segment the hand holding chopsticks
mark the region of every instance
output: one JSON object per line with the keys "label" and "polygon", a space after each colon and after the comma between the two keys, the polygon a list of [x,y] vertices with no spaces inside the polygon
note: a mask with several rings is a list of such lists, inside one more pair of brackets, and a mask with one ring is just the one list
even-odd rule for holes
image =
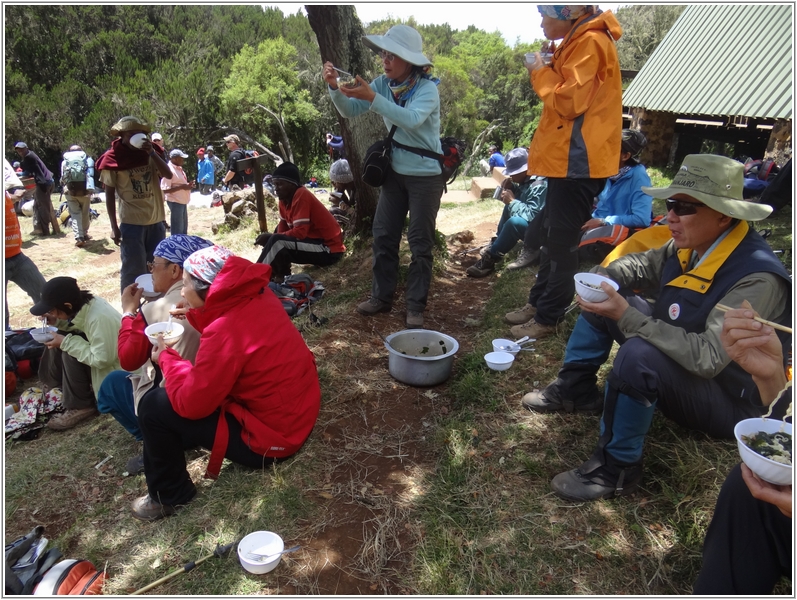
{"label": "hand holding chopsticks", "polygon": [[[785,332],[791,334],[793,329],[756,316],[754,315],[753,319],[761,323],[769,326],[777,330]],[[729,310],[733,310],[732,308],[722,304],[715,304],[715,308],[723,312],[727,312]]]}

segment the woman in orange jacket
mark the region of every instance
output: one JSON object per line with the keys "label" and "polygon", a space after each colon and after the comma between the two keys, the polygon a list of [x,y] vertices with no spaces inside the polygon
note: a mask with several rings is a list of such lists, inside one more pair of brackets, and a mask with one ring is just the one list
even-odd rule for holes
{"label": "woman in orange jacket", "polygon": [[574,296],[574,276],[578,270],[577,250],[581,227],[590,217],[594,198],[601,192],[607,178],[618,172],[622,124],[622,93],[620,69],[615,44],[622,32],[620,24],[611,12],[603,12],[593,5],[539,5],[544,33],[549,40],[562,40],[547,65],[538,52],[533,63],[527,63],[532,86],[543,103],[543,112],[529,150],[529,174],[548,177],[547,203],[542,213],[543,227],[540,268],[526,307],[505,315],[514,335],[541,338],[552,333]]}

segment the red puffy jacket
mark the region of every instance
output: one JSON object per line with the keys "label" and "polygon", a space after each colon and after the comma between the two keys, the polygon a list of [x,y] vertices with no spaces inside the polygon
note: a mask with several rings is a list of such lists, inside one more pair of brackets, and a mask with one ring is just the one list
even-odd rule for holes
{"label": "red puffy jacket", "polygon": [[254,452],[270,457],[285,457],[294,454],[308,437],[318,416],[320,405],[320,389],[314,357],[269,286],[271,266],[251,262],[239,257],[230,257],[209,289],[204,307],[188,311],[187,319],[201,335],[194,366],[170,348],[162,352],[159,361],[166,380],[166,390],[175,412],[188,419],[205,418],[221,407],[219,422],[206,476],[216,478],[226,451],[229,434],[223,413],[230,412],[242,426],[241,437]]}

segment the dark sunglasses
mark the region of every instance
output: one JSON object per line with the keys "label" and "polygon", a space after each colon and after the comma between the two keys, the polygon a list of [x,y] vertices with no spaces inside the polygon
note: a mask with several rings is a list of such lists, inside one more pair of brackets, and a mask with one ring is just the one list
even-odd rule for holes
{"label": "dark sunglasses", "polygon": [[692,215],[697,213],[697,208],[705,206],[703,203],[687,202],[680,200],[666,199],[665,204],[667,212],[673,211],[678,216]]}

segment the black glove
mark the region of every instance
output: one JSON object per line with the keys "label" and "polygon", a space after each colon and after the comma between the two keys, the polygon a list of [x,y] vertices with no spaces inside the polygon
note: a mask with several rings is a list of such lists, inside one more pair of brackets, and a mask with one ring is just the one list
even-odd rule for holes
{"label": "black glove", "polygon": [[258,235],[254,243],[256,245],[265,246],[268,242],[272,234],[267,232],[266,233],[262,233]]}

